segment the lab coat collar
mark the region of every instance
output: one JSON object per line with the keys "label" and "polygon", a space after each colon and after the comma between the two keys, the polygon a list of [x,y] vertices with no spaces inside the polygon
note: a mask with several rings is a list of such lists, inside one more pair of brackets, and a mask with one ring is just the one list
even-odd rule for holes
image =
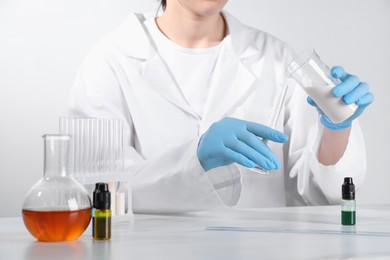
{"label": "lab coat collar", "polygon": [[244,65],[237,56],[232,47],[232,40],[230,36],[227,36],[224,40],[215,68],[212,78],[204,115],[200,130],[200,134],[204,133],[209,127],[213,123],[229,115],[236,106],[238,104],[242,103],[249,94],[252,86],[256,78]]}
{"label": "lab coat collar", "polygon": [[130,58],[139,60],[145,62],[143,69],[143,78],[147,79],[148,85],[149,87],[161,96],[190,115],[198,119],[201,118],[188,103],[165,63],[157,52],[157,48],[154,44],[153,40],[144,24],[145,20],[155,17],[155,13],[149,13],[141,14],[131,13],[124,22],[118,29],[116,34],[121,40],[117,41],[119,47],[124,54]]}
{"label": "lab coat collar", "polygon": [[220,52],[211,83],[211,86],[206,105],[205,114],[201,125],[200,134],[204,133],[209,127],[213,123],[230,114],[238,104],[243,103],[252,90],[253,84],[256,79],[256,75],[251,72],[245,63],[247,59],[258,53],[248,46],[251,42],[248,39],[248,28],[242,24],[235,18],[227,12],[223,11],[223,15],[228,27],[228,34],[223,41],[223,47]]}
{"label": "lab coat collar", "polygon": [[131,13],[119,27],[114,32],[114,37],[118,38],[117,44],[119,48],[126,56],[137,59],[143,60],[147,59],[150,47],[150,41],[148,35],[146,34],[147,30],[144,26],[143,22],[154,15],[151,13],[141,14],[135,13]]}
{"label": "lab coat collar", "polygon": [[[206,105],[205,116],[202,121],[200,132],[203,133],[214,122],[219,120],[223,117],[228,115],[237,104],[244,101],[249,94],[257,75],[251,72],[248,68],[253,67],[246,61],[253,62],[252,56],[259,55],[258,49],[251,47],[253,41],[254,33],[249,33],[252,29],[242,24],[227,12],[223,12],[224,17],[228,27],[228,34],[223,41],[223,45],[221,49],[211,83],[211,87]],[[156,15],[152,13],[144,14],[137,14],[133,13],[128,17],[119,29],[119,34],[125,34],[126,36],[122,42],[121,47],[122,51],[129,57],[146,61],[143,72],[143,77],[147,79],[151,88],[170,102],[195,118],[200,119],[200,116],[191,108],[173,77],[165,63],[158,54],[157,49],[143,22]]]}
{"label": "lab coat collar", "polygon": [[231,43],[228,45],[231,49],[232,53],[237,56],[240,62],[244,64],[250,59],[254,56],[258,56],[262,52],[256,46],[256,38],[258,30],[249,27],[243,24],[239,21],[233,16],[224,10],[222,13],[228,26],[228,33],[227,37]]}
{"label": "lab coat collar", "polygon": [[165,62],[154,48],[150,48],[148,57],[145,65],[143,71],[143,78],[147,79],[149,88],[150,87],[157,93],[163,97],[174,105],[178,107],[188,114],[198,119],[201,118],[189,104],[179,86],[175,80],[171,72]]}

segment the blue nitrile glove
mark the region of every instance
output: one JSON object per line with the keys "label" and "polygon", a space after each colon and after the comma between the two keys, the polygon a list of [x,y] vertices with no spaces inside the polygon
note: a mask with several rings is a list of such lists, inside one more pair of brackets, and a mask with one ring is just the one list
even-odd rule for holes
{"label": "blue nitrile glove", "polygon": [[263,125],[233,118],[225,118],[215,123],[203,134],[199,143],[197,152],[198,158],[204,170],[207,171],[214,168],[231,164],[235,162],[247,167],[252,168],[258,165],[267,170],[271,170],[280,168],[280,164],[276,157],[269,147],[261,141],[258,137],[281,143],[285,142],[289,139],[285,134]]}
{"label": "blue nitrile glove", "polygon": [[333,123],[323,112],[317,105],[311,97],[307,98],[308,103],[317,108],[317,109],[321,116],[320,122],[327,128],[333,130],[340,130],[348,128],[351,126],[353,120],[360,116],[368,105],[372,103],[374,99],[373,94],[369,90],[369,84],[362,82],[356,76],[348,74],[342,67],[338,66],[334,66],[331,71],[333,77],[342,80],[339,84],[333,88],[333,95],[336,97],[342,97],[343,101],[348,105],[354,103],[355,103],[359,106],[353,115],[344,121],[340,123]]}

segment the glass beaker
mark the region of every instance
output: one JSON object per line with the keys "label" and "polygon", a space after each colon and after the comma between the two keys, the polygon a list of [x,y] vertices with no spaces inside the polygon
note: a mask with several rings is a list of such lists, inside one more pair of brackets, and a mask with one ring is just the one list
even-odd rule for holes
{"label": "glass beaker", "polygon": [[308,49],[297,55],[290,63],[287,68],[288,77],[293,77],[310,97],[315,101],[318,106],[329,118],[333,123],[341,123],[354,114],[358,106],[354,103],[348,105],[343,101],[341,97],[335,97],[332,92],[334,86],[340,83],[339,79],[332,77],[331,72],[328,66],[324,64],[314,49]]}
{"label": "glass beaker", "polygon": [[26,227],[33,236],[39,241],[53,242],[58,241],[74,240],[80,236],[88,226],[91,218],[91,210],[92,206],[90,197],[84,187],[71,176],[68,171],[68,148],[70,140],[70,135],[44,135],[44,172],[43,177],[27,192],[22,209],[23,220]]}

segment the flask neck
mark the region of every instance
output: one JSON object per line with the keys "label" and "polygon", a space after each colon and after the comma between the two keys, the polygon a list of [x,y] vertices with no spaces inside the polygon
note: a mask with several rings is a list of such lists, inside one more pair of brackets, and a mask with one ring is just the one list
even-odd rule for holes
{"label": "flask neck", "polygon": [[44,143],[44,177],[64,177],[69,175],[68,167],[69,163],[68,164],[69,154],[68,156],[69,148],[68,150],[70,139],[70,135],[43,135]]}

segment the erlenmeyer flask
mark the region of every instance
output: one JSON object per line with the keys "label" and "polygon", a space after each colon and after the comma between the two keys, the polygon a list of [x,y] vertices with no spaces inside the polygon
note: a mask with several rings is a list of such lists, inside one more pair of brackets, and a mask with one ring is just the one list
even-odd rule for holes
{"label": "erlenmeyer flask", "polygon": [[68,171],[68,148],[71,136],[67,135],[44,135],[44,173],[42,178],[30,189],[25,198],[22,211],[23,218],[25,225],[29,231],[37,240],[49,242],[60,241],[73,240],[79,237],[87,228],[91,218],[91,200],[85,188],[72,177]]}

